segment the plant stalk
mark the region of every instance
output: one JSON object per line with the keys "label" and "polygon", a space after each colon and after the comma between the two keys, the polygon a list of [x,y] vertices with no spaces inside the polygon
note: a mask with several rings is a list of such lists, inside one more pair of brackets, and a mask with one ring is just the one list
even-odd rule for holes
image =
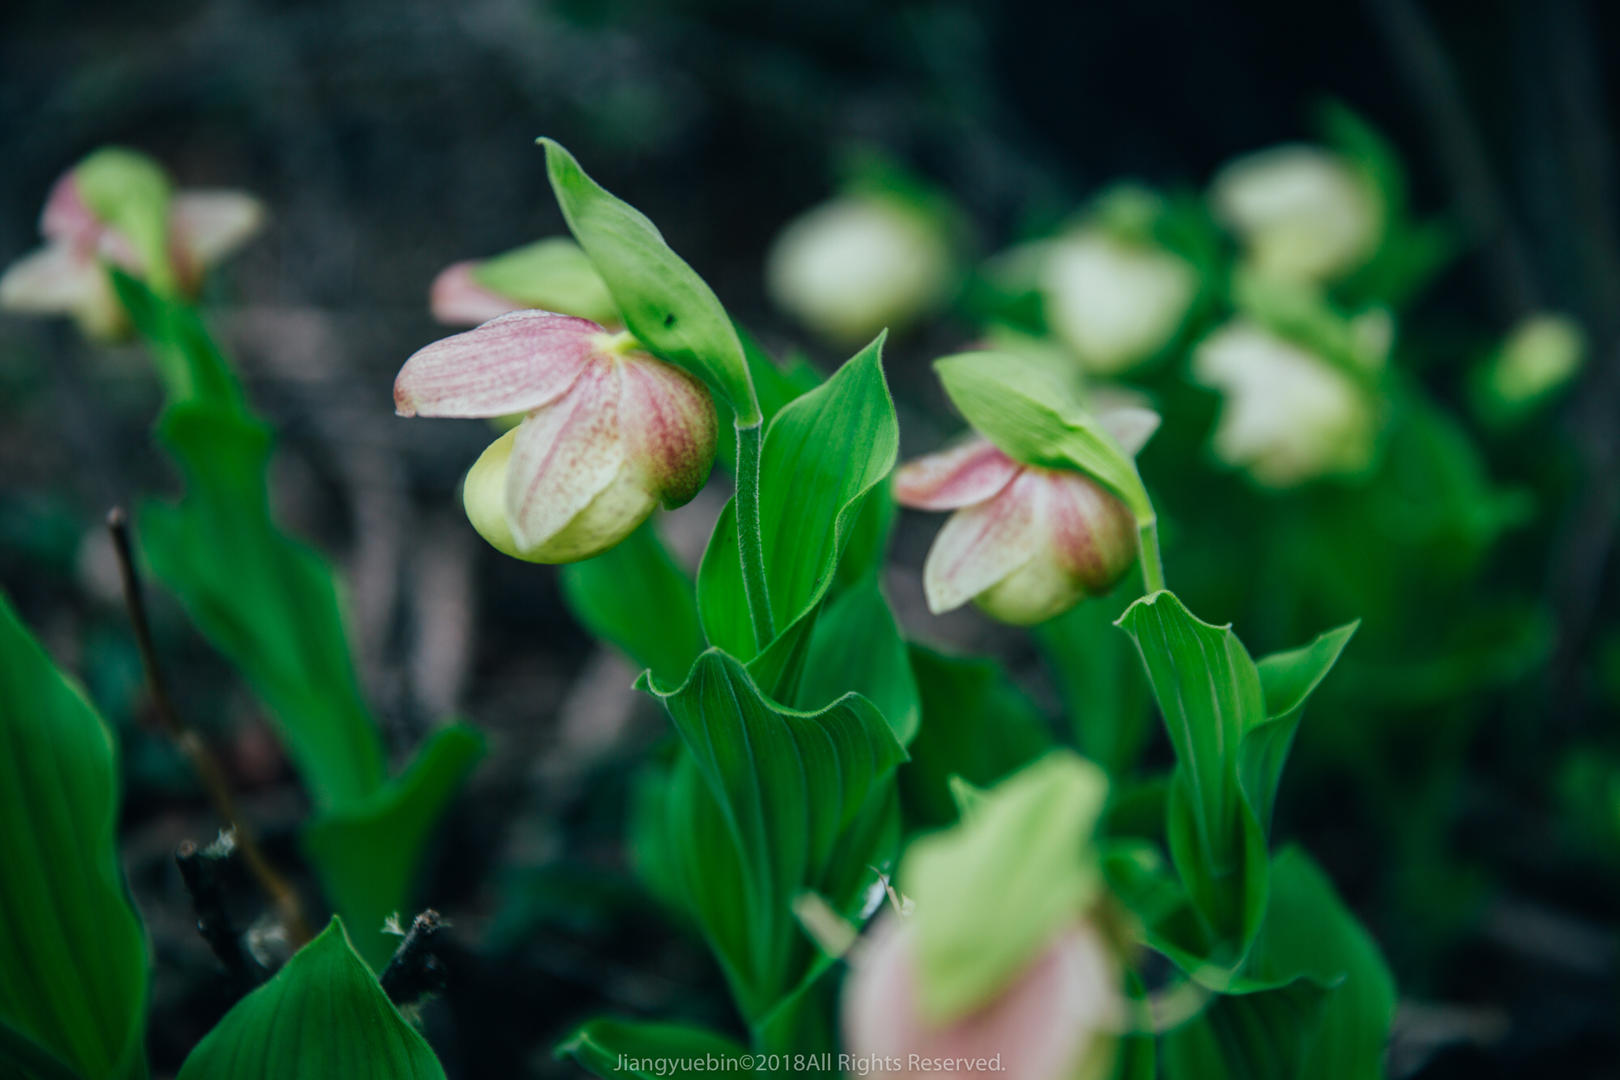
{"label": "plant stalk", "polygon": [[1157,518],[1155,517],[1139,524],[1139,557],[1141,565],[1145,596],[1166,588],[1157,527]]}

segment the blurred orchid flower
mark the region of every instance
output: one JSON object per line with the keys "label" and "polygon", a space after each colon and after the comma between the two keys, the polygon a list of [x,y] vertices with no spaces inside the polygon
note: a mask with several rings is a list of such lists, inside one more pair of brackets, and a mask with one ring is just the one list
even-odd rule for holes
{"label": "blurred orchid flower", "polygon": [[0,278],[0,308],[28,314],[73,316],[87,335],[100,340],[115,339],[128,332],[127,321],[104,269],[106,263],[142,277],[155,286],[195,295],[207,269],[250,240],[264,225],[263,203],[249,194],[222,190],[183,190],[171,194],[161,170],[146,157],[113,148],[97,152],[55,182],[39,223],[46,245],[14,262]]}
{"label": "blurred orchid flower", "polygon": [[1079,923],[1061,933],[992,1000],[966,1016],[940,1025],[930,1023],[920,1006],[913,924],[892,913],[884,915],[851,955],[851,975],[844,992],[842,1025],[846,1047],[852,1054],[924,1064],[902,1068],[898,1075],[966,1076],[971,1074],[937,1070],[940,1061],[972,1062],[981,1058],[1010,1080],[1088,1080],[1107,1075],[1112,1068],[1124,1015],[1121,965],[1100,934],[1087,923]]}
{"label": "blurred orchid flower", "polygon": [[767,257],[766,287],[775,302],[819,334],[836,342],[864,341],[886,327],[897,330],[931,311],[945,299],[955,273],[950,241],[943,228],[924,213],[896,199],[866,194],[841,197],[817,206],[790,223],[776,239]]}
{"label": "blurred orchid flower", "polygon": [[[1379,419],[1375,402],[1366,389],[1332,362],[1250,320],[1237,319],[1214,331],[1199,344],[1192,359],[1195,379],[1224,393],[1225,400],[1212,443],[1216,455],[1227,464],[1245,470],[1260,485],[1281,490],[1321,477],[1359,472],[1372,461]],[[1363,337],[1389,336],[1387,318],[1376,312],[1357,320],[1354,330]]]}
{"label": "blurred orchid flower", "polygon": [[717,449],[717,414],[708,390],[695,377],[640,350],[634,339],[586,319],[535,310],[505,314],[481,326],[428,345],[409,358],[394,383],[396,410],[402,416],[490,418],[513,413],[526,414],[519,425],[495,441],[471,468],[464,486],[464,505],[472,525],[494,548],[527,562],[577,562],[613,547],[645,520],[659,503],[671,508],[690,500],[705,483]]}
{"label": "blurred orchid flower", "polygon": [[1210,196],[1217,216],[1240,237],[1256,271],[1285,280],[1327,281],[1359,268],[1373,255],[1383,235],[1385,208],[1373,185],[1345,157],[1320,147],[1294,144],[1275,147],[1239,158],[1221,169],[1212,183]]}
{"label": "blurred orchid flower", "polygon": [[476,325],[511,311],[533,308],[587,319],[610,326],[620,322],[616,305],[586,253],[574,242],[565,238],[547,238],[488,259],[459,261],[443,269],[431,285],[430,304],[434,319],[448,325]]}
{"label": "blurred orchid flower", "polygon": [[[896,471],[894,495],[901,504],[919,510],[954,511],[932,544],[924,566],[925,593],[930,611],[940,615],[972,601],[993,618],[1015,625],[1030,625],[1056,616],[1086,597],[1107,593],[1137,560],[1136,517],[1115,495],[1081,472],[1020,464],[976,434],[957,446],[911,461]],[[1159,418],[1148,409],[1122,408],[1108,411],[1099,418],[1127,453],[1135,455],[1155,429]]]}
{"label": "blurred orchid flower", "polygon": [[1488,361],[1475,371],[1471,388],[1477,409],[1493,424],[1511,424],[1524,419],[1568,388],[1586,362],[1587,340],[1579,324],[1567,316],[1543,312],[1523,318],[1510,332]]}
{"label": "blurred orchid flower", "polygon": [[1086,371],[1100,375],[1116,375],[1153,356],[1167,345],[1183,321],[1197,293],[1198,276],[1189,262],[1150,241],[1131,241],[1098,228],[1089,228],[1052,242],[1047,249],[1041,284],[1047,319],[1054,333],[1074,351]]}

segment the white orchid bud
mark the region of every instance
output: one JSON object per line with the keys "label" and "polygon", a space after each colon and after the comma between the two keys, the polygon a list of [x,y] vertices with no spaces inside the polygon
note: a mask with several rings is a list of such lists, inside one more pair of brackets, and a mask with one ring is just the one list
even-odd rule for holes
{"label": "white orchid bud", "polygon": [[609,325],[620,322],[616,305],[588,256],[573,240],[558,237],[541,240],[488,259],[460,261],[445,268],[433,281],[429,302],[435,319],[448,325],[475,325],[511,311],[533,308],[570,315]]}
{"label": "white orchid bud", "polygon": [[1585,362],[1587,343],[1580,326],[1568,317],[1545,313],[1527,317],[1514,327],[1495,354],[1476,376],[1478,403],[1489,419],[1498,423],[1509,423],[1525,417],[1554,396],[1576,376]]}
{"label": "white orchid bud", "polygon": [[535,310],[515,311],[421,349],[405,363],[395,382],[395,405],[400,416],[491,418],[513,413],[525,414],[521,423],[490,446],[469,472],[464,489],[465,506],[472,525],[497,549],[528,562],[562,563],[588,558],[618,544],[660,504],[671,508],[690,500],[705,483],[717,449],[717,413],[708,391],[695,377],[639,350],[627,334],[615,334],[589,320]]}
{"label": "white orchid bud", "polygon": [[[895,475],[894,494],[902,505],[921,510],[954,511],[931,546],[924,568],[925,593],[930,610],[939,615],[973,601],[991,617],[1015,625],[1030,625],[1054,617],[1088,596],[1105,594],[1121,579],[1137,558],[1136,518],[1118,498],[1083,473],[1018,464],[985,439],[977,436],[953,448],[920,458],[901,467]],[[1134,452],[1152,431],[1150,427],[1122,437],[1136,440],[1127,452]]]}
{"label": "white orchid bud", "polygon": [[922,213],[893,200],[870,196],[849,196],[823,203],[790,223],[776,239],[766,261],[766,283],[773,300],[818,333],[837,342],[864,341],[886,327],[897,330],[940,305],[951,285],[954,271],[950,245],[942,230]]}
{"label": "white orchid bud", "polygon": [[1211,197],[1217,216],[1241,238],[1254,269],[1285,280],[1326,281],[1363,266],[1378,246],[1384,226],[1384,206],[1373,187],[1346,158],[1318,146],[1282,145],[1240,158],[1223,167],[1212,182]]}
{"label": "white orchid bud", "polygon": [[1053,332],[1072,349],[1088,373],[1115,375],[1154,355],[1168,344],[1183,321],[1197,291],[1198,279],[1194,268],[1183,259],[1151,243],[1126,240],[1098,228],[1085,230],[1047,245],[1041,282],[1047,321]]}
{"label": "white orchid bud", "polygon": [[[1011,1080],[1094,1080],[1111,1070],[1124,1017],[1121,964],[1100,933],[1084,922],[1063,931],[992,999],[969,1014],[943,1023],[931,1023],[920,1003],[913,926],[893,913],[884,915],[851,956],[851,973],[844,989],[842,1026],[846,1051],[854,1055],[898,1064],[898,1071],[883,1070],[890,1076],[966,1077],[976,1072],[994,1072]],[[983,1059],[985,1067],[950,1068],[951,1063],[972,1063]]]}
{"label": "white orchid bud", "polygon": [[1201,383],[1221,391],[1225,398],[1214,436],[1213,450],[1222,461],[1248,472],[1257,483],[1270,488],[1289,488],[1323,476],[1355,473],[1371,462],[1377,431],[1377,411],[1366,390],[1332,363],[1248,320],[1235,320],[1216,330],[1199,344],[1193,358],[1194,375]]}
{"label": "white orchid bud", "polygon": [[186,190],[171,193],[160,169],[143,156],[120,150],[104,150],[95,154],[56,181],[39,224],[47,245],[17,260],[0,279],[0,307],[26,314],[73,316],[89,337],[113,340],[128,333],[128,324],[103,267],[108,263],[157,285],[170,282],[184,293],[196,294],[205,271],[251,239],[264,226],[264,206],[252,196],[236,191]]}

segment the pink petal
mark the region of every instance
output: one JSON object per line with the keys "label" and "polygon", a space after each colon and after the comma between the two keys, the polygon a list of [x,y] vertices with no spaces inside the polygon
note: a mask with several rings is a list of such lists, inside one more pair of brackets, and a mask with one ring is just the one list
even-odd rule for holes
{"label": "pink petal", "polygon": [[902,466],[894,476],[895,498],[903,505],[922,510],[952,510],[987,500],[1003,489],[1013,478],[1020,466],[985,439],[977,436],[955,447],[919,458]]}
{"label": "pink petal", "polygon": [[526,305],[519,304],[484,287],[476,281],[473,272],[478,265],[478,261],[468,260],[449,265],[435,277],[430,290],[430,308],[435,320],[448,325],[476,325],[509,312],[523,309]]}
{"label": "pink petal", "polygon": [[[942,1026],[932,1026],[919,1014],[913,926],[887,913],[852,956],[852,973],[844,991],[843,1028],[847,1048],[857,1055],[896,1059],[901,1067],[889,1075],[907,1078],[927,1073],[930,1080],[990,1073],[1012,1080],[1067,1080],[1091,1060],[1093,1052],[1102,1057],[1123,1019],[1117,963],[1095,929],[1082,924],[1060,935],[996,997],[971,1014]],[[982,1059],[992,1062],[990,1069],[951,1069],[950,1062]]]}
{"label": "pink petal", "polygon": [[170,227],[173,243],[179,253],[178,262],[200,269],[212,265],[251,239],[263,226],[266,216],[263,202],[245,193],[227,190],[191,190],[179,192],[173,199],[170,208]]}
{"label": "pink petal", "polygon": [[75,175],[71,170],[57,180],[51,190],[41,217],[40,230],[45,238],[88,248],[94,248],[104,225],[98,220],[82,197]]}
{"label": "pink petal", "polygon": [[1151,409],[1134,406],[1126,406],[1103,410],[1097,418],[1101,425],[1115,440],[1127,454],[1134,457],[1150,439],[1160,425],[1160,416]]}
{"label": "pink petal", "polygon": [[98,299],[106,287],[101,267],[93,258],[66,244],[58,243],[39,249],[20,258],[8,268],[0,279],[0,307],[16,311],[40,314],[69,314]]}
{"label": "pink petal", "polygon": [[1088,478],[1075,472],[1031,469],[1034,481],[1045,487],[1046,528],[1051,548],[1060,565],[1085,585],[1087,592],[1094,595],[1106,591],[1135,560],[1137,542],[1134,515],[1118,498]]}
{"label": "pink petal", "polygon": [[520,548],[534,549],[555,535],[614,481],[625,464],[626,448],[619,421],[620,365],[604,358],[585,367],[565,396],[527,418],[518,428],[507,473],[506,502],[513,534]]}
{"label": "pink petal", "polygon": [[1031,470],[1022,470],[995,498],[955,511],[937,535],[925,561],[924,584],[929,610],[937,615],[955,609],[1020,568],[1039,552],[1042,543],[1045,485]]}
{"label": "pink petal", "polygon": [[569,388],[596,354],[596,337],[606,331],[591,321],[532,309],[508,313],[474,329],[432,343],[410,357],[395,380],[394,394],[397,412],[402,416],[475,417],[488,418],[531,410],[554,401]]}
{"label": "pink petal", "polygon": [[621,362],[620,422],[629,458],[649,481],[649,489],[657,493],[665,506],[674,507],[689,501],[701,489],[709,474],[717,445],[717,414],[709,392],[698,379],[677,367],[641,354],[629,354]]}

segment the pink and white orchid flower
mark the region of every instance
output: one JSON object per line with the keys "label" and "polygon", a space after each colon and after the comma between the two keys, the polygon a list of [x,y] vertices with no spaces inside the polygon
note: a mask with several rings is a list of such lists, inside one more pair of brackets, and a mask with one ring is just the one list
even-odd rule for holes
{"label": "pink and white orchid flower", "polygon": [[571,239],[552,236],[489,258],[457,261],[438,273],[430,288],[430,308],[435,319],[443,324],[473,326],[508,312],[532,308],[580,317],[607,324],[620,323],[619,312],[608,290],[586,253]]}
{"label": "pink and white orchid flower", "polygon": [[[85,197],[75,169],[60,177],[50,193],[39,224],[46,245],[16,260],[0,278],[0,308],[28,314],[73,316],[87,335],[98,340],[116,339],[128,332],[128,323],[102,266],[107,263],[142,277],[150,273],[135,243],[119,228],[98,216]],[[247,193],[224,190],[181,190],[168,203],[168,258],[176,283],[184,293],[196,294],[206,270],[252,238],[262,227],[265,217],[263,203]]]}
{"label": "pink and white orchid flower", "polygon": [[890,1076],[964,1077],[989,1070],[1013,1080],[1085,1080],[1106,1075],[1112,1067],[1124,1014],[1121,965],[1100,934],[1087,923],[1079,923],[1061,933],[995,997],[966,1016],[940,1024],[931,1023],[921,1009],[912,925],[895,915],[885,915],[851,956],[851,975],[843,994],[843,1030],[846,1049],[853,1054],[898,1065]]}
{"label": "pink and white orchid flower", "polygon": [[490,446],[470,470],[464,486],[464,505],[474,528],[499,551],[530,562],[559,563],[583,560],[615,546],[659,506],[675,507],[691,499],[705,483],[717,449],[717,414],[709,392],[697,378],[640,350],[633,338],[584,319],[534,309],[505,314],[479,327],[428,345],[409,358],[395,381],[396,411],[402,416],[489,418],[522,412],[524,420]]}
{"label": "pink and white orchid flower", "polygon": [[[1133,514],[1115,495],[1081,472],[1022,465],[976,434],[957,446],[911,461],[896,471],[894,489],[898,502],[913,509],[953,512],[931,546],[924,568],[925,595],[931,612],[942,615],[972,600],[991,617],[1015,625],[1031,625],[1056,616],[1088,596],[1106,594],[1137,560],[1137,529]],[[1147,409],[1117,409],[1103,419],[1127,453],[1135,453],[1156,428],[1157,416]]]}

